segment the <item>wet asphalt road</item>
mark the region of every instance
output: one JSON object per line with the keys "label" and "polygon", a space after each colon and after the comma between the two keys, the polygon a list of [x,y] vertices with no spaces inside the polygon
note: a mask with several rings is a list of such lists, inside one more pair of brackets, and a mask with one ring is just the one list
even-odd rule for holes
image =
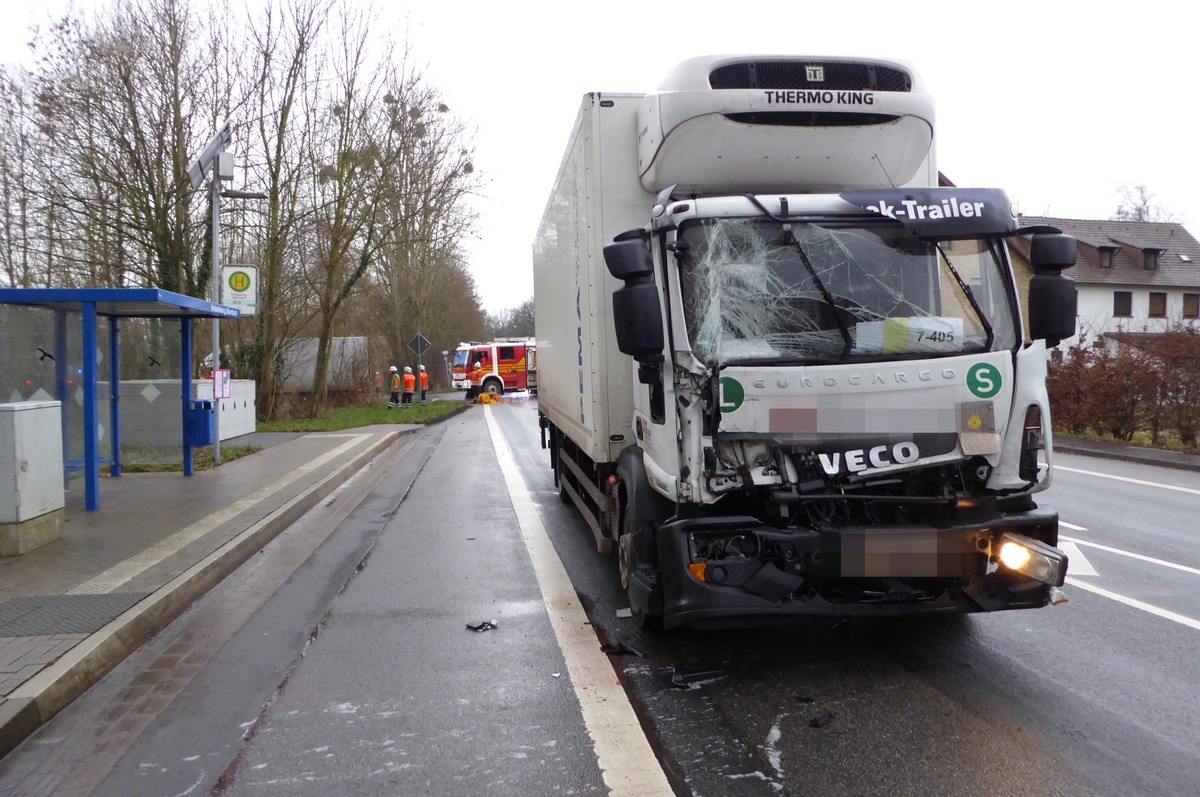
{"label": "wet asphalt road", "polygon": [[[441,795],[605,793],[562,665],[522,548],[513,540],[513,521],[479,409],[429,430],[293,529],[254,566],[236,575],[0,764],[0,794],[434,794]],[[647,655],[613,658],[677,792],[698,795],[1178,795],[1200,793],[1199,629],[1145,608],[1166,608],[1186,618],[1200,618],[1200,547],[1193,524],[1200,475],[1064,455],[1046,502],[1058,508],[1093,575],[1074,575],[1067,606],[983,616],[709,632],[645,633],[616,613],[626,606],[612,558],[598,553],[587,525],[558,499],[538,436],[534,401],[491,408],[601,641],[622,641]],[[115,726],[107,719],[119,704],[149,690],[162,696],[157,713]],[[673,673],[715,672],[697,689],[672,687]],[[470,634],[460,624],[487,616],[500,621],[495,633]]]}
{"label": "wet asphalt road", "polygon": [[[647,653],[647,659],[621,659],[628,684],[673,773],[694,794],[949,795],[1143,795],[1200,793],[1200,636],[1200,630],[1068,585],[1069,604],[1045,609],[959,617],[717,632],[644,633],[615,613],[625,605],[612,560],[596,552],[589,529],[558,503],[545,453],[537,454],[536,427],[515,411],[501,414],[508,439],[528,441],[526,480],[536,493],[559,552],[602,634]],[[1200,531],[1193,522],[1200,492],[1200,474],[1059,454],[1055,485],[1042,496],[1075,529],[1063,528],[1098,575],[1074,578],[1195,619],[1200,617],[1200,574],[1131,558],[1126,553],[1142,554],[1172,564],[1200,568]],[[724,678],[684,693],[669,686],[672,671],[721,670]],[[1073,472],[1081,470],[1136,479],[1138,483]],[[1105,544],[1121,554],[1086,546],[1087,542]]]}

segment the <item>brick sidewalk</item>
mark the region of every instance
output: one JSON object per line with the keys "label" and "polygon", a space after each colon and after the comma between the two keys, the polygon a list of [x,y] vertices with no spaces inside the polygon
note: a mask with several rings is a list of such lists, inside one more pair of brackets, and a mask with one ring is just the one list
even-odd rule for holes
{"label": "brick sidewalk", "polygon": [[139,646],[147,636],[163,626],[402,435],[422,428],[412,424],[372,427],[336,433],[261,436],[262,451],[187,478],[179,474],[131,474],[102,481],[100,510],[84,511],[82,491],[78,484],[68,493],[63,538],[23,555],[0,559],[0,755],[5,754]]}

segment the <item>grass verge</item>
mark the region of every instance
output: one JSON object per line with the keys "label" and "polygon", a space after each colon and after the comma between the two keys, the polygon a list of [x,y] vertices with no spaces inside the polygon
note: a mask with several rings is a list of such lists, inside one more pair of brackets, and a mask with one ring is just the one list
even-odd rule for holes
{"label": "grass verge", "polygon": [[386,400],[381,405],[369,407],[357,407],[329,410],[315,418],[259,423],[256,430],[260,432],[327,432],[375,425],[412,423],[423,424],[435,422],[455,414],[470,406],[461,400],[443,400],[431,401],[423,406],[418,403],[410,407],[387,409]]}
{"label": "grass verge", "polygon": [[[182,461],[166,462],[126,462],[122,461],[122,473],[183,472]],[[213,459],[213,451],[212,447],[193,449],[193,467],[195,471],[209,470],[216,466]],[[221,450],[222,465],[261,450],[255,446],[232,446],[222,445]]]}

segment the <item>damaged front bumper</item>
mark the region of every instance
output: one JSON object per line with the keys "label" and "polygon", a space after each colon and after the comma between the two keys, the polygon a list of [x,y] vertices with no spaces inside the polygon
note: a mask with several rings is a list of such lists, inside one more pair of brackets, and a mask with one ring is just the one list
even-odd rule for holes
{"label": "damaged front bumper", "polygon": [[950,526],[843,527],[806,530],[772,528],[751,517],[676,519],[658,528],[657,541],[664,627],[716,627],[754,624],[807,617],[860,617],[989,611],[1041,607],[1050,602],[1053,589],[1063,584],[1068,559],[1057,547],[1058,515],[1052,508],[1039,508]]}

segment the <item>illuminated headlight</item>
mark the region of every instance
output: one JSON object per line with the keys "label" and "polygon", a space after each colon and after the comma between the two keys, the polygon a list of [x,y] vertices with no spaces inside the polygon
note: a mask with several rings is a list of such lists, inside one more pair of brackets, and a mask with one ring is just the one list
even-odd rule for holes
{"label": "illuminated headlight", "polygon": [[995,549],[997,559],[1002,567],[1042,583],[1052,586],[1063,586],[1068,562],[1067,557],[1061,550],[1034,539],[1007,531],[1001,536]]}

